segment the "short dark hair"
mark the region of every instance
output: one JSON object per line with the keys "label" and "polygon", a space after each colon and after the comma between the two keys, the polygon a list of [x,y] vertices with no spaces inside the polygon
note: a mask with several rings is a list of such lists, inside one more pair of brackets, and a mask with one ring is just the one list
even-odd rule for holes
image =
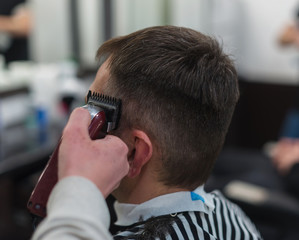
{"label": "short dark hair", "polygon": [[120,128],[134,128],[142,130],[147,133],[154,143],[154,150],[160,154],[161,160],[161,168],[159,172],[160,180],[166,185],[186,188],[192,190],[205,182],[210,174],[217,156],[222,148],[236,103],[239,97],[239,91],[236,71],[230,58],[224,53],[216,40],[199,32],[187,28],[171,26],[158,26],[144,29],[125,36],[114,38],[104,43],[97,51],[97,58],[109,59],[110,78],[108,82],[115,97],[121,98],[123,103],[123,110]]}

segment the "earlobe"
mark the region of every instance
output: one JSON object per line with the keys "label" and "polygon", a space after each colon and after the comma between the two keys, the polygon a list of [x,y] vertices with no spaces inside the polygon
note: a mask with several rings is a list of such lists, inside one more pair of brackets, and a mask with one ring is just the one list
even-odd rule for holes
{"label": "earlobe", "polygon": [[127,176],[133,178],[139,175],[142,170],[143,166],[151,159],[153,150],[152,143],[148,136],[145,132],[138,130],[133,130],[134,141],[134,145],[132,150],[131,151],[128,158],[129,160],[130,168],[129,172]]}

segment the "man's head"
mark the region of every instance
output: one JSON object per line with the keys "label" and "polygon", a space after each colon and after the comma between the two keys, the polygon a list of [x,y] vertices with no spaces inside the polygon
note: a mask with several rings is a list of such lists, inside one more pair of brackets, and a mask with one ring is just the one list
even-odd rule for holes
{"label": "man's head", "polygon": [[154,155],[159,158],[160,164],[156,169],[160,181],[167,186],[174,186],[191,190],[204,183],[208,177],[224,141],[239,94],[236,71],[230,59],[223,52],[215,40],[191,29],[169,26],[162,26],[144,29],[129,35],[112,39],[104,43],[97,52],[97,57],[105,62],[109,76],[104,89],[104,93],[122,99],[123,107],[119,129],[117,134],[121,136],[128,129],[136,129],[142,131],[151,141]]}

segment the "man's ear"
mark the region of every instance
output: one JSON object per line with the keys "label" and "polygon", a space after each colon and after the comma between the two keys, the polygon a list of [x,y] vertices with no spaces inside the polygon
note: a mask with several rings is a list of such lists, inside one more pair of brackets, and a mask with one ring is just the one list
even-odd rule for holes
{"label": "man's ear", "polygon": [[131,148],[130,151],[128,158],[129,160],[130,168],[129,172],[127,176],[132,178],[138,176],[140,173],[143,166],[151,159],[153,151],[153,148],[151,140],[145,132],[138,130],[133,130],[131,134],[131,136],[135,139],[133,140],[132,149]]}

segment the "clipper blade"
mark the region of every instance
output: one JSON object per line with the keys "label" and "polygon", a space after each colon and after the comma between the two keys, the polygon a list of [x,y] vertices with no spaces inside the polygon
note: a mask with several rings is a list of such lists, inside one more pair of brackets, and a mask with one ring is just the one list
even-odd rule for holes
{"label": "clipper blade", "polygon": [[89,91],[87,97],[87,105],[98,107],[104,110],[106,116],[107,126],[107,130],[106,128],[107,133],[117,128],[121,113],[121,100],[119,99],[95,92]]}

